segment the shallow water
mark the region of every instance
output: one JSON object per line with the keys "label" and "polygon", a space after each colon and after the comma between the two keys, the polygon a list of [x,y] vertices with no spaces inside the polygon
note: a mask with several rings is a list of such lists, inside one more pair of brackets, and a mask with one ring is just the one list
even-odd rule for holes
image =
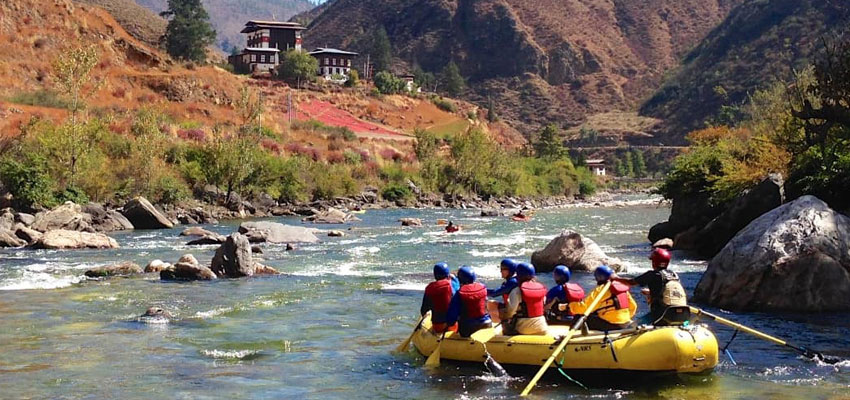
{"label": "shallow water", "polygon": [[[187,251],[208,264],[215,247],[185,247],[186,238],[178,237],[179,229],[115,234],[122,249],[106,251],[0,251],[0,398],[392,398],[515,398],[527,381],[527,376],[507,380],[490,376],[482,365],[445,363],[437,372],[422,369],[423,358],[412,351],[404,355],[390,353],[411,331],[432,264],[441,260],[473,266],[490,287],[499,284],[497,263],[504,255],[527,259],[534,249],[542,248],[560,229],[571,228],[592,237],[610,254],[625,260],[634,274],[647,270],[645,232],[651,224],[666,219],[670,209],[650,205],[624,208],[583,208],[540,211],[530,223],[509,222],[506,218],[480,218],[475,211],[399,210],[368,211],[344,238],[326,238],[288,253],[280,246],[264,245],[264,263],[287,273],[283,276],[187,283],[160,282],[153,276],[90,282],[81,277],[86,268],[108,262],[131,260],[143,265],[155,258],[173,262]],[[808,361],[777,346],[740,334],[729,348],[739,365],[733,367],[725,356],[714,373],[703,376],[634,382],[612,381],[584,390],[552,374],[532,394],[540,398],[801,398],[824,399],[850,396],[850,361],[832,367]],[[727,317],[831,354],[850,357],[850,314],[798,315],[731,314]],[[674,265],[691,293],[706,265],[677,252]],[[429,225],[439,218],[451,218],[466,229],[448,236],[439,227],[401,228],[396,220],[407,216],[420,217]],[[154,304],[171,311],[177,321],[169,323],[140,323],[134,318]],[[237,222],[204,227],[224,234],[235,230]],[[732,336],[729,329],[714,327],[722,345]],[[577,273],[573,279],[591,288],[591,275]],[[282,222],[299,223],[297,219],[279,218]]]}

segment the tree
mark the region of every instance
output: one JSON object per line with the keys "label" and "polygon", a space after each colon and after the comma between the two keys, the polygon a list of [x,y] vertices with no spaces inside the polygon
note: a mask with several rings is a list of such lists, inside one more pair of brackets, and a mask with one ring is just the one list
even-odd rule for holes
{"label": "tree", "polygon": [[354,87],[358,86],[359,82],[359,74],[357,70],[355,69],[350,69],[347,80],[345,82],[345,86],[348,87]]}
{"label": "tree", "polygon": [[154,177],[157,176],[159,167],[158,162],[164,153],[165,149],[166,135],[161,129],[165,116],[151,109],[144,108],[138,111],[133,121],[131,128],[131,132],[135,136],[134,147],[135,162],[139,165],[145,166],[139,172],[141,180],[141,192],[150,198],[153,197],[153,185]]}
{"label": "tree", "polygon": [[637,150],[632,150],[633,156],[632,155],[633,167],[633,172],[636,177],[641,178],[646,176],[646,164],[643,155],[643,153]]}
{"label": "tree", "polygon": [[374,33],[372,43],[370,50],[371,56],[371,60],[374,64],[376,71],[386,71],[390,70],[392,62],[392,47],[387,33],[384,27],[380,26]]}
{"label": "tree", "polygon": [[540,131],[538,140],[534,145],[535,153],[538,158],[555,159],[561,158],[564,154],[564,149],[559,137],[559,130],[555,124],[550,124]]}
{"label": "tree", "polygon": [[305,52],[293,49],[286,52],[283,56],[278,72],[279,77],[283,79],[295,82],[300,89],[302,82],[314,80],[318,72],[318,60],[314,57]]}
{"label": "tree", "polygon": [[498,120],[498,116],[496,113],[495,109],[495,105],[491,96],[488,96],[487,118],[488,121],[492,123],[492,122],[496,122]]}
{"label": "tree", "polygon": [[159,14],[169,20],[165,34],[163,38],[168,54],[178,59],[200,62],[206,62],[206,48],[214,43],[216,35],[209,22],[209,17],[200,0],[168,0],[168,9]]}
{"label": "tree", "polygon": [[374,80],[375,86],[381,94],[395,94],[403,92],[406,86],[404,80],[396,77],[391,73],[387,71],[381,71],[376,74]]}
{"label": "tree", "polygon": [[69,98],[70,121],[63,126],[63,130],[67,131],[61,147],[63,151],[67,156],[67,165],[70,175],[70,183],[72,187],[75,182],[78,164],[91,147],[90,139],[82,127],[83,123],[79,119],[79,114],[85,107],[85,101],[97,91],[98,84],[91,85],[92,79],[91,73],[100,58],[94,46],[86,48],[80,47],[60,55],[53,63],[55,81],[62,93]]}
{"label": "tree", "polygon": [[449,62],[443,69],[441,73],[441,81],[447,92],[452,96],[457,96],[465,89],[466,85],[464,78],[460,73],[459,67],[453,62]]}
{"label": "tree", "polygon": [[633,177],[635,176],[634,169],[634,164],[632,154],[630,151],[627,151],[623,162],[624,174],[623,176]]}
{"label": "tree", "polygon": [[413,71],[414,78],[414,82],[418,87],[425,88],[425,90],[436,90],[436,79],[433,73],[424,71],[419,65],[415,65]]}

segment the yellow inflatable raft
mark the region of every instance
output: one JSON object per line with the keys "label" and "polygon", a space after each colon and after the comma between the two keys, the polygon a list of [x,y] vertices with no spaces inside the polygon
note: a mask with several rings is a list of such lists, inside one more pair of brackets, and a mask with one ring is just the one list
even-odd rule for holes
{"label": "yellow inflatable raft", "polygon": [[[699,324],[686,327],[646,327],[610,332],[606,336],[603,332],[591,331],[586,335],[576,335],[565,348],[563,369],[568,370],[605,370],[625,372],[678,373],[700,373],[712,370],[718,362],[718,346],[714,334]],[[559,338],[567,334],[569,326],[549,326],[549,335],[527,335],[507,336],[501,335],[501,327],[496,327],[496,336],[486,343],[486,349],[498,363],[508,365],[520,365],[541,366],[559,343]],[[460,361],[482,362],[486,359],[485,345],[468,338],[463,338],[457,333],[448,333],[441,346],[441,359]],[[430,331],[431,325],[430,317],[426,317],[413,339],[413,344],[422,355],[429,356],[436,348],[440,336]],[[555,361],[560,362],[562,358],[560,354]]]}

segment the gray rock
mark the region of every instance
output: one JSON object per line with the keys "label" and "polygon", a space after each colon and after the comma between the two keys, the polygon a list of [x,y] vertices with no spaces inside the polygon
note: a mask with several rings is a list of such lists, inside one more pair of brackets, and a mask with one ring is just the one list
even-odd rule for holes
{"label": "gray rock", "polygon": [[46,249],[80,249],[84,248],[103,249],[118,248],[119,246],[116,240],[101,233],[94,233],[65,230],[53,230],[45,233],[32,247]]}
{"label": "gray rock", "polygon": [[0,230],[0,248],[7,247],[21,247],[27,245],[27,242],[17,237],[13,231],[7,230]]}
{"label": "gray rock", "polygon": [[330,207],[327,210],[305,218],[302,220],[318,224],[342,224],[350,222],[359,221],[360,219],[349,213],[346,213],[336,208]]}
{"label": "gray rock", "polygon": [[263,251],[261,247],[257,245],[253,245],[252,244],[251,249],[252,254],[263,254]]}
{"label": "gray rock", "polygon": [[160,272],[160,276],[161,280],[186,280],[190,281],[199,280],[213,280],[217,279],[216,274],[208,267],[200,265],[196,258],[190,254],[184,254],[172,268],[164,269]]}
{"label": "gray rock", "polygon": [[93,232],[92,221],[91,215],[83,212],[81,206],[71,202],[67,202],[49,211],[38,213],[31,227],[40,232],[45,232],[53,230],[66,230],[86,232]]}
{"label": "gray rock", "polygon": [[123,214],[136,229],[169,229],[174,227],[173,223],[164,215],[153,206],[148,200],[143,197],[137,197],[125,204],[123,210]]}
{"label": "gray rock", "polygon": [[422,223],[421,219],[417,218],[403,218],[399,219],[399,223],[400,221],[402,226],[406,226],[421,227]]}
{"label": "gray rock", "polygon": [[23,240],[28,244],[32,244],[36,242],[41,238],[43,234],[22,224],[18,223],[15,228],[15,236]]}
{"label": "gray rock", "polygon": [[15,222],[20,223],[28,227],[29,227],[34,223],[35,219],[33,215],[25,213],[16,213],[15,216]]}
{"label": "gray rock", "polygon": [[236,278],[253,275],[254,263],[252,257],[251,245],[246,236],[239,233],[234,233],[227,237],[224,243],[216,251],[212,261],[210,269],[219,277],[223,277]]}
{"label": "gray rock", "polygon": [[126,276],[135,275],[143,273],[142,268],[137,264],[130,262],[123,262],[118,264],[103,266],[87,270],[84,275],[91,278],[97,278],[119,276]]}
{"label": "gray rock", "polygon": [[254,266],[254,275],[278,275],[281,273],[275,269],[274,268],[257,263],[255,263]]}
{"label": "gray rock", "polygon": [[15,224],[15,216],[10,209],[5,209],[0,216],[0,230],[5,230],[7,231],[12,230]]}
{"label": "gray rock", "polygon": [[162,260],[156,259],[149,262],[144,269],[144,273],[157,273],[163,270],[173,268],[171,264],[163,262]]}
{"label": "gray rock", "polygon": [[796,200],[781,206],[757,218],[739,232],[710,262],[694,293],[695,300],[730,310],[745,310],[811,312],[850,310],[850,219],[829,208],[826,203],[812,196],[804,196]]}
{"label": "gray rock", "polygon": [[497,217],[502,215],[502,214],[499,210],[495,209],[484,209],[480,211],[480,216],[485,217]]}
{"label": "gray rock", "polygon": [[213,232],[197,226],[189,227],[183,230],[178,236],[194,236],[201,237],[205,236],[218,235]]}
{"label": "gray rock", "polygon": [[565,230],[558,236],[548,243],[544,249],[536,251],[532,254],[531,261],[538,272],[550,272],[558,265],[565,265],[574,271],[592,271],[597,267],[604,264],[618,272],[626,270],[621,261],[615,258],[608,257],[594,241],[576,232],[569,230]]}
{"label": "gray rock", "polygon": [[118,212],[111,210],[106,210],[100,203],[90,203],[82,207],[82,211],[90,216],[90,223],[94,230],[100,232],[107,232],[127,230],[131,230],[134,228],[128,219]]}
{"label": "gray rock", "polygon": [[669,238],[665,238],[659,240],[652,244],[652,248],[661,248],[669,250],[672,250],[675,242],[671,239]]}
{"label": "gray rock", "polygon": [[226,237],[219,234],[212,233],[209,235],[205,236],[191,240],[191,241],[187,242],[187,245],[207,245],[222,244],[226,241]]}
{"label": "gray rock", "polygon": [[343,231],[337,230],[331,230],[327,232],[327,236],[332,237],[341,237],[345,236],[345,233]]}
{"label": "gray rock", "polygon": [[241,223],[239,228],[239,232],[249,237],[259,237],[264,240],[249,240],[253,243],[261,242],[276,243],[315,243],[320,241],[314,233],[318,230],[297,226],[287,225],[279,223],[263,221],[250,221]]}

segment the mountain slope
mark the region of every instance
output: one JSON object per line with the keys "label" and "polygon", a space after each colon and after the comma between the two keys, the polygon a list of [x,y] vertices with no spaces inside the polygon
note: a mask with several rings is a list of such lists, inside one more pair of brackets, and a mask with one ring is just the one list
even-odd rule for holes
{"label": "mountain slope", "polygon": [[709,34],[703,42],[686,56],[681,67],[641,108],[641,113],[665,120],[664,130],[670,142],[682,142],[685,132],[703,126],[706,120],[715,117],[723,104],[740,104],[746,100],[747,95],[776,79],[788,79],[793,69],[803,68],[814,60],[813,55],[822,45],[821,39],[830,37],[839,27],[847,27],[847,2],[833,0],[764,0],[748,2],[734,9],[726,20]]}
{"label": "mountain slope", "polygon": [[428,71],[438,71],[451,60],[458,63],[471,88],[465,97],[483,103],[489,95],[493,96],[499,114],[512,121],[525,132],[532,132],[548,121],[571,125],[583,120],[588,113],[632,109],[658,85],[664,73],[677,64],[678,58],[723,19],[731,8],[743,0],[537,0],[376,0],[365,2],[358,0],[336,0],[310,24],[304,36],[306,47],[333,46],[364,52],[368,38],[377,26],[383,26],[388,32],[400,70],[409,69],[415,62]]}
{"label": "mountain slope", "polygon": [[[203,0],[203,4],[210,16],[211,22],[217,33],[217,45],[225,51],[230,51],[233,46],[241,48],[245,46],[245,37],[240,31],[248,20],[256,19],[285,21],[296,14],[312,9],[315,5],[308,0]],[[159,13],[167,8],[167,0],[135,0],[141,5]]]}
{"label": "mountain slope", "polygon": [[105,10],[115,18],[128,33],[147,44],[153,46],[157,46],[162,35],[164,35],[167,23],[164,19],[152,11],[141,6],[134,0],[76,0],[77,2],[97,6]]}

